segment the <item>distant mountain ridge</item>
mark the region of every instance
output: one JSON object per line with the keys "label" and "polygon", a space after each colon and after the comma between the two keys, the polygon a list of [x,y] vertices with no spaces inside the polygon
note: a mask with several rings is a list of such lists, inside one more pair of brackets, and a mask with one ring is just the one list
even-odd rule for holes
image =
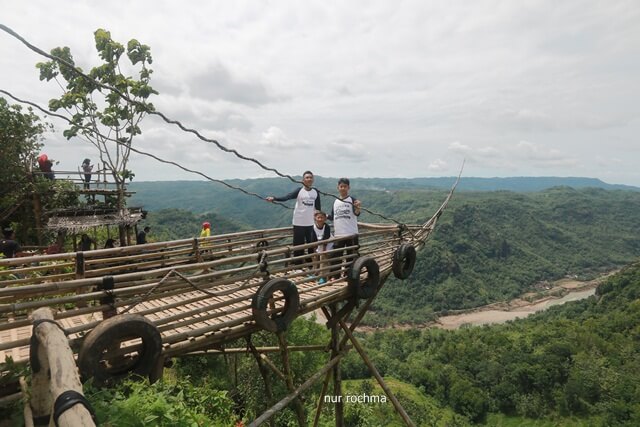
{"label": "distant mountain ridge", "polygon": [[[470,177],[462,177],[458,186],[459,191],[501,191],[530,192],[541,191],[553,187],[592,188],[597,188],[609,190],[625,190],[640,191],[640,187],[618,184],[610,184],[596,178],[576,177],[494,177],[490,178]],[[449,189],[455,181],[456,177],[427,177],[423,178],[356,178],[358,188],[386,190],[430,188],[437,189]]]}
{"label": "distant mountain ridge", "polygon": [[[640,191],[640,187],[620,184],[610,184],[596,178],[578,177],[497,177],[488,178],[472,177],[462,177],[458,186],[458,191],[498,191],[531,192],[542,191],[553,187],[594,188],[609,190],[623,190]],[[378,190],[383,191],[429,189],[450,189],[457,177],[388,178],[363,178],[353,177],[352,182],[352,190]],[[287,179],[279,178],[255,178],[253,179],[231,179],[227,182],[242,188],[258,192],[262,191],[271,194],[278,194],[296,185]],[[142,181],[130,183],[130,189],[134,191],[141,191],[145,189],[151,189],[157,186],[167,188],[189,190],[204,185],[212,185],[206,181],[197,181],[184,180],[180,181]],[[316,176],[315,186],[323,190],[333,192],[338,178]]]}

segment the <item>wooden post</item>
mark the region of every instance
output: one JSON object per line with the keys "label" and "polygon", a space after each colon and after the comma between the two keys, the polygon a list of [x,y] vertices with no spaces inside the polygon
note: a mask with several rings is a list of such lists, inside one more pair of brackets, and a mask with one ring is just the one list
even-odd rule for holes
{"label": "wooden post", "polygon": [[[342,394],[341,374],[340,367],[340,363],[339,361],[332,367],[334,386],[334,390],[333,392],[334,396],[340,396],[339,400],[335,404],[335,423],[336,427],[344,427],[344,406],[341,398]],[[332,358],[336,356],[339,352],[339,338],[338,325],[334,324],[331,329],[331,334]],[[332,304],[330,307],[332,315],[337,317],[338,312],[336,304]]]}
{"label": "wooden post", "polygon": [[[83,279],[85,276],[85,267],[84,256],[83,252],[76,252],[76,265],[75,267],[76,279]],[[74,237],[74,244],[75,242],[75,235]]]}
{"label": "wooden post", "polygon": [[198,238],[194,238],[193,241],[193,249],[195,257],[195,261],[198,263],[202,262],[203,261],[199,248]]}
{"label": "wooden post", "polygon": [[[273,395],[269,373],[262,360],[261,355],[253,344],[250,340],[250,338],[247,338],[247,345],[255,359],[260,373],[263,379],[265,387],[265,392],[267,399],[266,405],[267,404],[269,408],[273,403]],[[274,426],[273,425],[273,420],[270,420],[270,425]]]}
{"label": "wooden post", "polygon": [[[277,334],[281,351],[283,363],[284,374],[286,378],[286,385],[289,392],[293,393],[295,390],[293,380],[293,373],[291,372],[289,360],[289,353],[287,349],[286,340],[282,332],[278,332]],[[305,427],[307,423],[306,422],[306,417],[304,411],[304,407],[301,400],[297,397],[294,403],[295,412],[297,416],[300,427]]]}
{"label": "wooden post", "polygon": [[[111,307],[102,311],[103,320],[107,319],[116,315],[117,315],[117,308],[115,308],[115,299],[113,295],[108,294],[98,300],[101,306],[107,304]],[[98,285],[98,290],[113,290],[114,288],[115,281],[113,276],[104,276],[102,281],[100,285]]]}
{"label": "wooden post", "polygon": [[[83,392],[73,353],[69,347],[68,340],[63,331],[57,326],[49,321],[37,325],[34,329],[34,334],[39,344],[37,357],[41,364],[40,369],[37,374],[40,379],[36,384],[34,374],[31,400],[32,408],[35,402],[40,411],[43,406],[39,399],[47,400],[49,413],[53,412],[52,403],[63,393],[67,391],[74,391],[81,394]],[[83,404],[75,404],[61,414],[57,422],[60,427],[95,426],[90,412]],[[40,308],[33,313],[33,320],[54,320],[53,311],[49,308]],[[39,416],[35,412],[34,407],[34,416]],[[49,395],[48,400],[45,395]]]}
{"label": "wooden post", "polygon": [[373,363],[368,357],[366,353],[360,344],[353,335],[350,330],[342,320],[339,320],[340,325],[346,335],[360,355],[374,377],[375,377],[379,384],[391,401],[394,407],[407,426],[411,427],[415,427],[415,425],[412,421],[391,390],[389,389],[384,380]]}
{"label": "wooden post", "polygon": [[[85,267],[84,254],[81,250],[81,252],[76,252],[76,268],[75,266],[76,279],[83,279],[85,276]],[[90,290],[87,288],[79,288],[76,292],[77,295],[80,295]],[[88,304],[84,301],[78,301],[76,304],[77,307],[86,307]],[[75,242],[75,236],[74,239]]]}
{"label": "wooden post", "polygon": [[321,414],[323,406],[324,401],[324,397],[326,393],[328,386],[329,381],[331,377],[331,371],[326,373],[324,382],[323,383],[318,402],[316,409],[316,413],[314,418],[313,427],[317,427]]}
{"label": "wooden post", "polygon": [[42,210],[40,198],[39,194],[34,192],[33,199],[33,206],[35,225],[37,232],[37,241],[39,246],[43,246],[42,227]]}
{"label": "wooden post", "polygon": [[277,403],[249,424],[247,427],[255,427],[260,425],[272,417],[277,412],[284,408],[293,400],[312,385],[323,375],[330,371],[333,366],[345,355],[341,353],[334,358],[325,366],[306,381],[292,393]]}

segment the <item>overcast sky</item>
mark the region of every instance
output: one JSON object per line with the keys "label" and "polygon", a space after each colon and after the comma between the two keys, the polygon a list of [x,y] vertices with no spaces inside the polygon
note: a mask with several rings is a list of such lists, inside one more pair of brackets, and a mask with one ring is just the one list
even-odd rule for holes
{"label": "overcast sky", "polygon": [[[455,176],[466,158],[464,176],[582,176],[599,178],[607,182],[640,186],[640,4],[639,0],[459,1],[146,1],[31,1],[0,0],[0,21],[46,52],[57,46],[69,46],[77,63],[87,70],[99,63],[93,44],[93,32],[98,28],[108,29],[115,40],[125,43],[133,37],[150,46],[154,61],[152,84],[161,94],[151,99],[159,111],[242,153],[291,175],[310,169],[321,176],[378,177]],[[155,118],[148,117],[136,146],[221,179],[272,176],[255,165],[242,162]],[[61,93],[56,84],[39,81],[35,64],[44,59],[4,32],[0,32],[0,88],[43,105]],[[57,168],[76,170],[84,157],[99,157],[89,144],[63,139],[64,122],[53,121],[57,132],[47,136],[45,152],[62,163]],[[200,179],[134,154],[131,165],[137,180]]]}

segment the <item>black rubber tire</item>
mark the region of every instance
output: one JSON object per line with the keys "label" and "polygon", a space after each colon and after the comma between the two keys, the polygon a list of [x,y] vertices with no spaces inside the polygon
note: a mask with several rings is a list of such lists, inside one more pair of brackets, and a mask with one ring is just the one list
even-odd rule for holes
{"label": "black rubber tire", "polygon": [[[269,281],[258,289],[252,300],[252,310],[254,318],[257,324],[264,329],[271,332],[279,332],[286,331],[291,322],[297,317],[300,300],[297,288],[291,281],[283,278],[277,278]],[[281,291],[284,295],[285,299],[284,309],[280,312],[269,315],[268,310],[269,301],[277,291]]]}
{"label": "black rubber tire", "polygon": [[407,279],[413,271],[416,260],[416,251],[413,245],[406,243],[402,243],[394,253],[392,266],[392,270],[396,278],[403,280]]}
{"label": "black rubber tire", "polygon": [[[132,314],[123,314],[107,319],[102,322],[87,335],[82,344],[78,357],[78,367],[83,380],[94,378],[94,384],[101,386],[115,382],[125,377],[130,373],[153,380],[152,375],[162,351],[162,337],[156,326],[143,316]],[[125,366],[113,367],[107,367],[101,363],[104,351],[111,348],[116,344],[135,338],[142,338],[142,348],[137,356]]]}
{"label": "black rubber tire", "polygon": [[[380,284],[380,273],[378,264],[375,259],[368,257],[360,257],[353,262],[348,272],[347,280],[353,296],[354,295],[359,299],[368,299],[375,295]],[[360,276],[366,269],[367,277],[363,282]]]}

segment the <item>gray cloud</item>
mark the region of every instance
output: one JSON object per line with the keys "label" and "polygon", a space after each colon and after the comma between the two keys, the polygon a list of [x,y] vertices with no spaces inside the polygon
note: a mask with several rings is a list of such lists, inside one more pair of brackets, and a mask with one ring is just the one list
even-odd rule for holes
{"label": "gray cloud", "polygon": [[355,163],[363,163],[370,159],[370,155],[364,144],[355,141],[347,138],[340,137],[335,139],[329,143],[326,149],[326,158],[331,159],[335,162],[339,163],[346,160]]}
{"label": "gray cloud", "polygon": [[252,106],[258,106],[278,101],[280,99],[270,95],[262,82],[258,81],[243,80],[235,76],[221,63],[215,63],[208,68],[189,79],[188,84],[190,94],[195,97],[208,101],[216,101],[220,100]]}
{"label": "gray cloud", "polygon": [[[346,162],[352,176],[415,176],[456,173],[463,156],[469,164],[464,173],[490,176],[558,174],[595,176],[613,182],[639,185],[637,136],[640,132],[640,3],[636,0],[618,0],[614,3],[585,0],[510,2],[495,0],[438,3],[410,0],[397,3],[371,0],[363,10],[361,2],[282,1],[276,2],[200,2],[197,7],[181,6],[167,0],[127,2],[127,14],[122,13],[122,2],[74,2],[73,15],[59,2],[35,0],[2,4],[2,22],[44,50],[67,45],[85,70],[99,64],[91,38],[95,28],[107,28],[120,43],[135,37],[151,47],[154,59],[152,84],[161,94],[153,100],[158,110],[232,146],[248,156],[257,156],[286,173],[299,173],[300,165],[310,163],[324,175],[342,176]],[[1,87],[43,105],[60,91],[56,84],[39,82],[33,64],[42,59],[7,35],[0,32],[0,67],[3,71]],[[142,140],[150,150],[180,151],[184,161],[207,168],[214,160],[200,163],[198,140],[150,117],[144,120]],[[212,172],[246,178],[263,172],[251,164],[246,168],[223,155]],[[52,137],[45,148],[61,159],[72,159],[74,168],[78,151],[91,148],[61,143]],[[145,161],[132,165],[138,179],[170,179],[176,176]]]}

